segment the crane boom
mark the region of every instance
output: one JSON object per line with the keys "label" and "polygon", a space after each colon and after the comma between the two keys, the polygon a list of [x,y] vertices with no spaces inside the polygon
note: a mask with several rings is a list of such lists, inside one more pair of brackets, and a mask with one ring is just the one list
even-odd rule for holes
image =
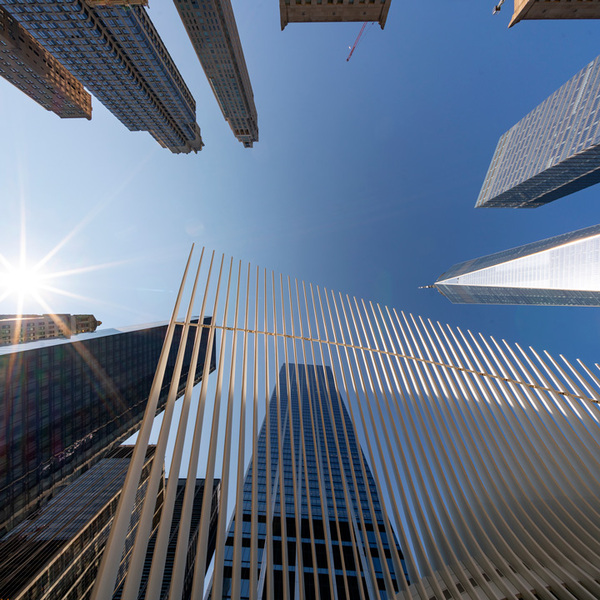
{"label": "crane boom", "polygon": [[353,45],[350,50],[350,52],[346,60],[347,63],[349,61],[357,46],[365,30],[366,26],[368,22],[364,22],[356,39]]}

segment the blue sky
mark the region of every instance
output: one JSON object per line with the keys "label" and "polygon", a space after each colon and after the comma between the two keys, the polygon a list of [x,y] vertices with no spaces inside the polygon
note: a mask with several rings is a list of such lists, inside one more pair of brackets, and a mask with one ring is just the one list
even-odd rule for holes
{"label": "blue sky", "polygon": [[[93,121],[62,120],[37,105],[4,80],[0,80],[0,114],[3,118],[0,152],[1,254],[13,262],[19,261],[22,213],[25,217],[28,260],[34,263],[70,236],[44,266],[50,273],[109,264],[104,268],[60,278],[55,285],[77,297],[46,293],[48,303],[56,312],[93,313],[108,327],[163,320],[170,315],[180,275],[192,241],[287,275],[438,320],[590,363],[597,361],[598,309],[452,305],[435,291],[416,289],[432,282],[453,263],[598,223],[597,186],[533,210],[474,209],[474,204],[499,136],[597,55],[598,22],[524,22],[508,30],[511,2],[492,17],[493,0],[407,3],[393,1],[385,31],[372,26],[349,62],[345,60],[361,24],[290,25],[281,33],[276,0],[233,1],[259,116],[260,141],[249,151],[236,141],[222,116],[172,3],[151,0],[149,12],[197,102],[197,118],[206,146],[198,155],[174,155],[159,146],[148,133],[131,133],[98,102],[93,102]],[[17,310],[14,297],[0,301],[0,313]],[[23,307],[26,312],[43,310],[32,299]]]}

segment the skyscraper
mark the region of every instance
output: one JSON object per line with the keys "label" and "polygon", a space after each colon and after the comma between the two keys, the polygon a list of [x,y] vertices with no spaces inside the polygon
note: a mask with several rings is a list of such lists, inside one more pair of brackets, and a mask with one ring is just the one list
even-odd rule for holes
{"label": "skyscraper", "polygon": [[63,118],[82,118],[91,119],[91,97],[84,89],[81,83],[36,41],[4,8],[0,7],[0,75],[17,87],[43,107]]}
{"label": "skyscraper", "polygon": [[476,204],[477,207],[497,207],[534,208],[590,186],[600,181],[600,57],[598,57],[500,137]]}
{"label": "skyscraper", "polygon": [[59,61],[131,131],[147,131],[163,146],[175,153],[198,152],[203,146],[199,128],[195,120],[195,101],[143,6],[93,6],[83,0],[67,0],[57,3],[31,3],[24,0],[0,0],[0,4],[51,54]]}
{"label": "skyscraper", "polygon": [[[190,533],[188,537],[186,566],[181,600],[189,600],[190,596],[197,544],[205,483],[203,479],[196,479],[195,486]],[[179,479],[174,506],[173,519],[171,525],[166,554],[166,562],[159,595],[159,600],[168,600],[169,589],[171,582],[172,570],[176,549],[185,492],[186,479]],[[218,514],[220,482],[216,479],[212,490],[210,508],[210,529],[207,544],[207,563],[211,562],[216,540],[216,530]],[[157,541],[157,532],[155,531],[149,541],[139,592],[138,600],[145,600]],[[112,600],[121,600],[123,591],[122,584],[115,592]]]}
{"label": "skyscraper", "polygon": [[245,147],[250,148],[258,138],[257,114],[251,85],[232,7],[230,0],[204,0],[200,2],[189,2],[185,0],[175,0],[175,4],[196,53],[221,109],[235,136]]}
{"label": "skyscraper", "polygon": [[20,315],[6,315],[0,314],[0,345],[14,344],[45,339],[62,338],[69,338],[73,335],[83,333],[94,332],[101,323],[92,315],[49,314],[37,315],[30,314]]}
{"label": "skyscraper", "polygon": [[[487,600],[597,600],[600,596],[600,378],[596,369],[454,328],[252,268],[222,257],[217,285],[196,284],[207,290],[201,305],[214,306],[207,349],[220,334],[216,376],[202,380],[194,427],[188,427],[188,412],[182,409],[173,456],[189,441],[187,492],[202,468],[208,489],[217,476],[222,482],[214,559],[210,570],[206,566],[210,498],[204,496],[193,583],[194,597],[229,598],[259,600],[307,598],[318,588],[321,598],[340,597],[374,600],[384,596],[412,600],[464,598]],[[118,574],[118,562],[141,468],[132,470],[112,527],[111,537],[93,593],[93,600],[110,600]],[[185,571],[188,547],[183,545],[176,554],[172,573]],[[152,421],[144,419],[135,451],[142,457],[150,436],[141,437]],[[165,500],[159,530],[167,531],[172,512]],[[199,265],[200,279],[211,280],[213,258],[209,267]],[[147,539],[137,539],[133,552],[144,550]],[[185,498],[180,527],[187,521]],[[230,506],[235,526],[227,528]]]}
{"label": "skyscraper", "polygon": [[523,20],[536,19],[596,19],[600,18],[600,2],[597,0],[553,0],[551,3],[546,0],[514,0],[514,11],[509,27]]}
{"label": "skyscraper", "polygon": [[[273,583],[276,597],[282,597],[286,584],[292,592],[304,586],[304,598],[333,598],[348,599],[358,597],[360,587],[370,599],[387,598],[384,571],[376,531],[381,537],[381,542],[395,593],[398,589],[391,552],[397,552],[401,561],[402,553],[389,533],[373,476],[360,447],[353,424],[335,382],[331,368],[318,365],[288,364],[281,367],[278,386],[271,396],[269,413],[260,431],[257,460],[251,463],[244,482],[242,520],[238,528],[242,547],[240,588],[234,597],[248,600],[251,575],[250,551],[253,534],[251,528],[253,499],[258,505],[257,533],[258,555],[254,584],[258,582],[258,598],[262,598],[266,579],[259,574],[267,566],[266,552],[272,552]],[[232,598],[232,577],[236,523],[234,519],[229,528],[224,558],[223,598]],[[272,550],[267,550],[267,522],[270,518],[274,537]],[[338,448],[333,432],[347,430],[348,439]],[[252,465],[256,465],[257,484],[253,491]],[[301,542],[297,533],[296,509],[300,518]],[[268,508],[268,485],[273,509]],[[358,548],[358,553],[351,552],[353,540]],[[267,470],[267,453],[270,453],[270,471]],[[349,484],[345,491],[343,479]]]}
{"label": "skyscraper", "polygon": [[319,0],[279,0],[280,8],[281,30],[285,28],[288,23],[297,22],[345,22],[349,21],[366,22],[378,22],[383,30],[386,22],[391,0],[374,0],[359,2],[352,0],[338,0],[334,2],[323,2]]}
{"label": "skyscraper", "polygon": [[[102,330],[90,335],[89,339],[40,341],[34,342],[19,350],[9,347],[0,348],[0,532],[11,529],[20,520],[38,507],[61,486],[97,462],[112,448],[125,440],[137,430],[143,417],[168,325],[145,327],[132,327],[121,330]],[[175,384],[179,396],[184,389],[194,340],[188,335],[183,362],[181,379]],[[182,331],[182,326],[175,326],[174,335],[175,344],[169,354],[167,370],[173,375]],[[170,386],[165,382],[160,389],[158,411],[165,406]],[[202,378],[201,362],[193,377],[196,382]],[[200,351],[204,357],[207,339],[204,334]],[[209,357],[211,371],[215,369],[214,354]]]}
{"label": "skyscraper", "polygon": [[[99,560],[103,552],[133,450],[133,446],[122,446],[115,449],[88,471],[63,489],[46,505],[0,540],[0,588],[7,598],[25,600],[82,600],[88,597],[96,576]],[[155,447],[149,446],[127,536],[129,548],[133,545],[139,519],[139,508],[145,493]],[[126,550],[122,559],[119,578],[123,578],[127,570],[129,554]],[[160,515],[164,486],[160,487],[155,514]]]}
{"label": "skyscraper", "polygon": [[600,306],[600,224],[454,265],[436,280],[435,288],[454,303],[503,304],[525,304],[563,306]]}

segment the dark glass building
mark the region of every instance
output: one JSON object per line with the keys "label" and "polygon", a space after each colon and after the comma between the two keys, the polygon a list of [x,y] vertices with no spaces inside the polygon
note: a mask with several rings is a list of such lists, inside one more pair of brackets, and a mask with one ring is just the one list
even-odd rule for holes
{"label": "dark glass building", "polygon": [[500,138],[475,207],[497,207],[534,208],[590,186],[600,181],[600,58],[599,56],[504,134]]}
{"label": "dark glass building", "polygon": [[[0,589],[4,597],[25,600],[79,600],[89,598],[120,495],[134,446],[120,446],[75,481],[63,489],[45,506],[15,528],[0,540]],[[125,577],[131,549],[138,525],[155,447],[149,446],[127,537],[126,551],[123,556],[119,573],[119,582]],[[156,511],[159,515],[162,506],[165,482],[160,485]]]}
{"label": "dark glass building", "polygon": [[163,146],[176,153],[202,150],[203,143],[195,117],[195,101],[143,6],[96,6],[81,0],[67,0],[51,3],[20,0],[0,0],[0,4],[53,56],[71,73],[131,131],[147,131]]}
{"label": "dark glass building", "polygon": [[[283,598],[284,575],[282,539],[287,539],[287,558],[292,595],[297,586],[297,543],[293,479],[297,480],[301,519],[303,569],[302,574],[306,599],[315,598],[314,569],[310,539],[311,526],[314,534],[320,599],[330,599],[330,574],[335,588],[336,598],[347,599],[342,568],[342,554],[346,570],[350,594],[358,596],[358,587],[362,586],[367,598],[387,598],[382,565],[375,534],[378,529],[396,592],[399,585],[394,575],[390,544],[395,544],[402,559],[396,540],[390,540],[386,534],[385,517],[368,463],[363,458],[367,477],[363,478],[360,461],[362,451],[342,397],[338,397],[332,370],[328,367],[315,366],[290,364],[281,368],[279,376],[279,407],[276,392],[272,395],[269,408],[271,480],[267,470],[267,422],[263,423],[258,440],[257,472],[258,540],[258,598],[265,598],[265,546],[267,537],[266,522],[269,512],[266,485],[273,489],[273,573],[275,598]],[[241,573],[241,599],[249,598],[252,489],[252,462],[244,480]],[[235,520],[230,525],[225,548],[223,598],[231,598],[231,579],[233,563]],[[278,419],[281,430],[283,486],[279,482]],[[336,447],[334,429],[341,433],[341,462]],[[372,518],[367,495],[367,485],[371,493],[376,519]],[[352,535],[360,551],[358,565],[352,551]],[[369,554],[373,561],[376,582],[367,563]],[[350,505],[345,503],[344,486],[350,491]],[[343,420],[348,432],[348,446],[343,439]],[[352,484],[351,463],[356,474],[357,488]],[[288,408],[288,375],[290,384],[291,417]],[[292,437],[294,445],[296,475],[292,465]],[[331,394],[331,406],[328,399],[326,380]],[[303,417],[303,429],[300,428],[300,409]],[[322,482],[323,497],[320,490],[319,474]],[[303,476],[305,465],[309,479]],[[334,567],[335,575],[329,569],[329,564]]]}
{"label": "dark glass building", "polygon": [[503,304],[524,304],[558,306],[600,306],[600,224],[521,246],[454,265],[438,279],[434,285],[444,295],[454,303]]}
{"label": "dark glass building", "polygon": [[[195,489],[188,546],[188,552],[181,600],[189,600],[191,596],[191,591],[200,521],[205,481],[201,479],[196,479]],[[159,598],[163,600],[168,600],[169,590],[179,531],[179,526],[185,490],[186,479],[179,479],[175,500],[162,585]],[[217,527],[220,487],[220,480],[215,480],[213,485],[209,533],[207,545],[207,567],[212,559],[216,542],[216,525]],[[157,530],[150,538],[142,575],[138,598],[142,600],[146,597],[146,592],[151,570],[157,538]],[[123,585],[119,586],[112,599],[117,600],[122,599]]]}
{"label": "dark glass building", "polygon": [[258,139],[257,111],[254,102],[253,92],[230,0],[175,0],[175,4],[201,64],[225,118],[237,139],[249,149]]}
{"label": "dark glass building", "polygon": [[[0,348],[0,531],[9,530],[21,519],[41,505],[58,487],[87,469],[134,433],[140,425],[167,329],[166,325],[100,331],[71,340],[40,341],[29,344],[25,350],[12,346]],[[168,393],[168,383],[172,375],[182,327],[177,325],[174,337],[176,345],[172,347],[157,410],[163,409]],[[183,394],[195,335],[193,330],[188,336],[184,364],[178,390],[179,395]],[[208,335],[203,334],[195,382],[200,381]],[[211,360],[211,370],[215,367],[214,351]]]}

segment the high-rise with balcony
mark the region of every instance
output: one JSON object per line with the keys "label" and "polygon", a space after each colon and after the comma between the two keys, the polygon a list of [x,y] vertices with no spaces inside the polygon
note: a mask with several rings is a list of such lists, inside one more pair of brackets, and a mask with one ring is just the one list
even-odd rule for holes
{"label": "high-rise with balcony", "polygon": [[391,0],[364,0],[360,1],[350,0],[336,0],[335,2],[318,0],[279,0],[281,27],[282,31],[290,23],[339,22],[377,22],[383,30],[391,3]]}
{"label": "high-rise with balcony", "polygon": [[31,36],[5,9],[0,7],[0,75],[18,88],[43,107],[63,118],[82,118],[91,119],[91,97],[84,89],[82,84]]}
{"label": "high-rise with balcony", "polygon": [[590,186],[600,181],[600,58],[599,56],[500,137],[476,204],[477,207],[495,207],[534,208]]}
{"label": "high-rise with balcony", "polygon": [[[167,330],[167,325],[146,326],[103,330],[68,340],[46,340],[34,342],[21,347],[7,346],[0,348],[0,531],[9,530],[48,499],[63,485],[83,472],[102,458],[114,447],[128,438],[138,429],[143,417]],[[182,394],[190,364],[193,341],[189,335],[185,347],[181,377],[176,386],[177,394]],[[183,328],[177,325],[173,333],[176,344],[168,356],[168,372],[173,374]],[[170,386],[165,382],[160,388],[158,410],[164,409]],[[199,366],[194,375],[194,381],[200,381],[203,372]],[[202,336],[200,352],[206,351],[206,335]],[[211,354],[211,371],[216,363]]]}
{"label": "high-rise with balcony", "polygon": [[435,282],[434,287],[454,303],[547,305],[552,306],[600,306],[600,224],[583,229],[560,235],[454,265]]}
{"label": "high-rise with balcony", "polygon": [[178,11],[192,44],[225,118],[237,139],[247,148],[251,148],[258,139],[258,120],[252,88],[233,11],[230,0],[174,0]]}
{"label": "high-rise with balcony", "polygon": [[52,3],[33,3],[22,0],[0,0],[0,4],[51,54],[69,71],[131,131],[147,131],[164,147],[175,153],[198,152],[203,146],[199,128],[195,119],[195,101],[143,6],[117,6],[93,5],[82,0],[68,0]]}

